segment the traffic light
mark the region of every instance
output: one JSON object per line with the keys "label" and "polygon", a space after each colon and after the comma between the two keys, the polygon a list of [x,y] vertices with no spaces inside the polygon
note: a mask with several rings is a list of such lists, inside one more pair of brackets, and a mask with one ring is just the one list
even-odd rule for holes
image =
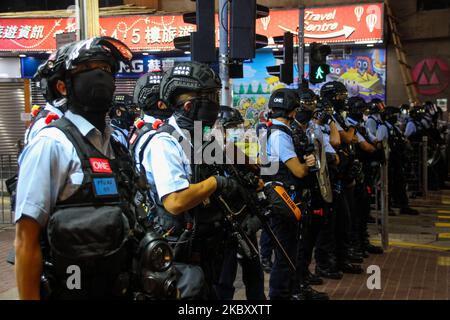
{"label": "traffic light", "polygon": [[310,46],[310,54],[309,65],[310,69],[309,74],[309,82],[314,84],[324,82],[326,81],[326,77],[330,72],[330,66],[326,62],[326,58],[331,52],[331,47],[328,45],[324,45],[317,43],[312,43]]}
{"label": "traffic light", "polygon": [[285,32],[283,36],[274,37],[274,42],[279,45],[282,44],[284,49],[279,49],[277,48],[273,50],[273,54],[276,59],[282,59],[283,63],[279,65],[266,67],[267,71],[270,75],[277,76],[280,78],[280,81],[286,84],[293,84],[293,34],[289,32]]}
{"label": "traffic light", "polygon": [[[269,9],[264,6],[256,4],[256,0],[239,0],[237,1],[231,1],[230,20],[230,59],[237,59],[242,60],[255,58],[255,50],[267,46],[268,40],[266,36],[260,35],[255,33],[256,29],[256,19],[267,17],[269,14]],[[219,17],[219,23],[221,23],[221,17]]]}
{"label": "traffic light", "polygon": [[197,28],[196,32],[192,32],[190,36],[176,37],[174,40],[174,44],[175,48],[185,51],[191,51],[191,60],[199,62],[213,62],[217,61],[215,37],[215,2],[210,0],[194,0],[196,3],[196,12],[191,12],[183,14],[183,22],[191,24],[196,24]]}

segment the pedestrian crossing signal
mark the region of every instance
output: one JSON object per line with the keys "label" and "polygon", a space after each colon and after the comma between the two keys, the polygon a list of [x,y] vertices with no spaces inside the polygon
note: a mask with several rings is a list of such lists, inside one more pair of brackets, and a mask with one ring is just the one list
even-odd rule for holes
{"label": "pedestrian crossing signal", "polygon": [[326,81],[326,77],[330,72],[330,66],[327,64],[318,64],[320,65],[315,65],[311,66],[309,74],[309,79],[310,83],[319,83],[324,82]]}

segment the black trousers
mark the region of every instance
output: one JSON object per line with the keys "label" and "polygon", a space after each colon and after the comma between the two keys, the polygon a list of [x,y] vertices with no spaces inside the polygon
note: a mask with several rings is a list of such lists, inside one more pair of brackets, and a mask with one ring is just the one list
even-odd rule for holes
{"label": "black trousers", "polygon": [[398,155],[392,153],[389,160],[388,175],[389,197],[389,206],[396,206],[402,208],[408,207],[409,203],[407,194],[406,189],[406,184],[404,171],[403,166],[401,159]]}
{"label": "black trousers", "polygon": [[[219,300],[232,300],[235,292],[234,282],[236,277],[238,266],[238,262],[240,263],[242,271],[242,280],[245,286],[247,300],[265,300],[266,298],[264,292],[264,275],[259,258],[249,259],[245,257],[238,258],[238,246],[236,241],[230,241],[227,245],[224,256],[223,265],[219,280],[216,286],[216,290]],[[256,235],[254,235],[250,238],[257,248],[257,242]]]}

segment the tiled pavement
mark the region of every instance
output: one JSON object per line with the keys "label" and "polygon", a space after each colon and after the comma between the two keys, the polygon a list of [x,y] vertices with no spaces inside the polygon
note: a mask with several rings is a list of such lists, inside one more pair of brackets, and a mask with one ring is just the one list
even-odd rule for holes
{"label": "tiled pavement", "polygon": [[[379,266],[381,271],[381,289],[368,290],[367,281],[370,274],[365,273],[358,275],[345,274],[343,280],[333,280],[325,279],[324,285],[313,287],[317,290],[327,292],[332,300],[450,300],[450,252],[398,247],[392,247],[384,255],[373,255],[364,261],[363,267],[366,271],[368,266],[373,265]],[[239,278],[236,285],[235,299],[245,299],[245,289]],[[269,276],[265,274],[266,295],[268,292],[268,284]]]}

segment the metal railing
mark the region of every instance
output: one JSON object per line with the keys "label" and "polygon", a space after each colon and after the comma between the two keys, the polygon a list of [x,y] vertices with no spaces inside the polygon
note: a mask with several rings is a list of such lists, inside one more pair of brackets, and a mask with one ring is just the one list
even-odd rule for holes
{"label": "metal railing", "polygon": [[6,181],[15,175],[18,169],[17,160],[17,154],[4,154],[0,156],[0,183],[1,181],[0,190],[0,224],[12,224],[14,219],[14,209],[12,206],[10,196],[6,186]]}

